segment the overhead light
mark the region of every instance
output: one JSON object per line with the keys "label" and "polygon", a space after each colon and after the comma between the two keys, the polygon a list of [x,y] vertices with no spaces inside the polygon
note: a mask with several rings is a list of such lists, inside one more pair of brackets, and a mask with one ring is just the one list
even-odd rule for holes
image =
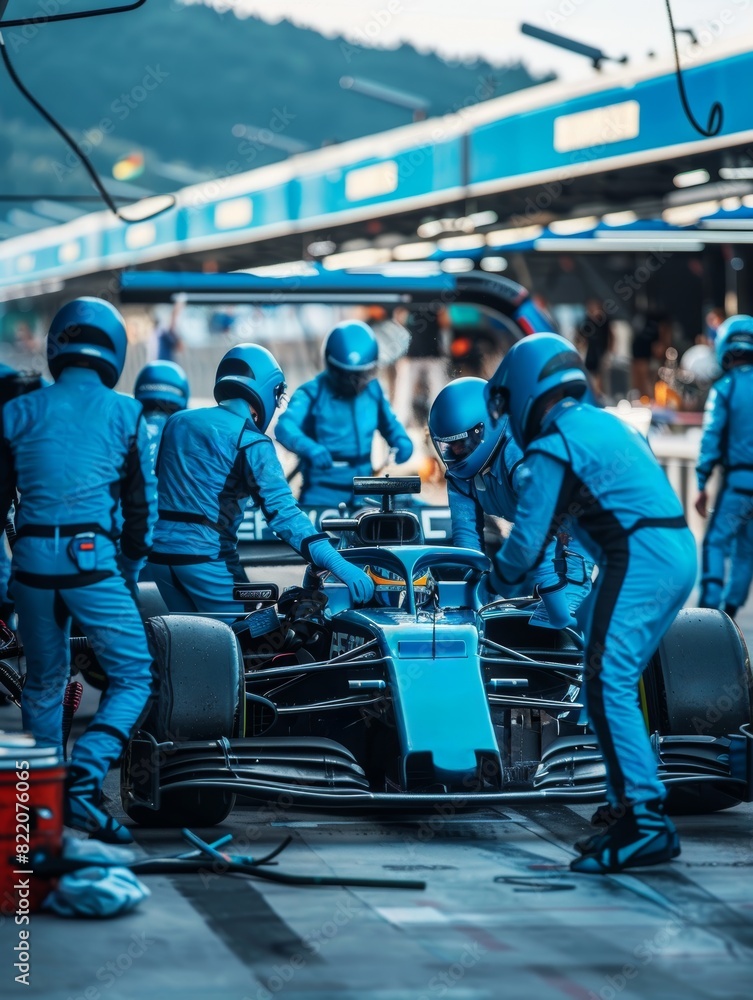
{"label": "overhead light", "polygon": [[563,253],[564,248],[569,252],[648,252],[663,251],[672,253],[677,252],[698,252],[704,248],[704,243],[688,237],[684,240],[670,240],[659,238],[652,238],[649,233],[643,241],[612,237],[598,240],[572,238],[565,245],[560,239],[544,238],[535,241],[535,251]]}
{"label": "overhead light", "polygon": [[543,227],[539,225],[531,225],[522,227],[503,229],[490,232],[486,234],[486,241],[488,246],[503,245],[526,241],[538,238],[543,233]]}
{"label": "overhead light", "polygon": [[417,234],[420,238],[426,239],[430,239],[437,236],[446,230],[442,220],[432,220],[418,225]]}
{"label": "overhead light", "polygon": [[719,175],[724,180],[742,180],[753,179],[753,165],[750,166],[724,167],[719,168]]}
{"label": "overhead light", "polygon": [[681,226],[694,224],[703,216],[710,215],[718,211],[720,207],[720,202],[715,201],[697,202],[686,205],[680,205],[665,209],[662,213],[662,219],[670,224]]}
{"label": "overhead light", "polygon": [[613,227],[627,225],[637,221],[638,217],[636,213],[629,210],[604,214],[601,221],[605,224]]}
{"label": "overhead light", "polygon": [[460,236],[448,237],[438,240],[437,244],[440,250],[447,251],[476,249],[485,246],[486,242],[482,235],[466,235]]}
{"label": "overhead light", "polygon": [[430,221],[419,226],[417,230],[417,235],[422,238],[433,238],[443,233],[473,233],[476,227],[475,223],[469,217],[460,217],[458,218],[450,218]]}
{"label": "overhead light", "polygon": [[481,212],[472,213],[467,217],[473,224],[477,228],[493,224],[498,221],[498,216],[496,212],[492,210],[479,211]]}
{"label": "overhead light", "polygon": [[260,276],[293,277],[312,275],[318,273],[317,269],[309,262],[303,261],[289,261],[268,265],[264,265],[256,268],[246,269],[242,271],[232,273],[245,273]]}
{"label": "overhead light", "polygon": [[498,221],[498,214],[490,209],[461,217],[430,220],[421,224],[417,230],[417,236],[426,239],[432,239],[443,233],[462,233],[471,234],[477,229],[487,225],[491,225]]}
{"label": "overhead light", "polygon": [[480,263],[481,269],[491,272],[501,272],[507,270],[508,262],[506,258],[501,256],[489,256],[482,258]]}
{"label": "overhead light", "polygon": [[598,223],[598,218],[594,216],[571,219],[565,219],[554,221],[549,224],[549,229],[558,235],[568,235],[587,231],[594,228]]}
{"label": "overhead light", "polygon": [[313,257],[323,257],[332,254],[336,249],[336,244],[330,240],[322,240],[313,242],[307,246],[307,253]]}
{"label": "overhead light", "polygon": [[[716,229],[706,229],[698,236],[706,244],[712,243],[721,244],[748,244],[753,243],[753,232],[750,227],[750,221],[741,231],[736,227],[732,227],[728,224]],[[718,220],[714,220],[714,224],[718,226]]]}
{"label": "overhead light", "polygon": [[332,254],[323,260],[323,265],[327,270],[332,270],[370,266],[385,263],[391,260],[391,251],[386,248],[368,248]]}
{"label": "overhead light", "polygon": [[674,176],[673,181],[674,185],[679,188],[684,188],[707,183],[710,179],[710,175],[708,171],[702,168],[698,168],[680,173]]}
{"label": "overhead light", "polygon": [[[434,275],[441,273],[439,261],[417,260],[402,262],[394,261],[380,266],[374,269],[374,273],[382,274],[386,276],[403,277],[422,277]],[[368,269],[363,269],[363,273],[368,273]]]}
{"label": "overhead light", "polygon": [[474,262],[469,258],[449,258],[441,262],[441,270],[447,273],[460,273],[473,270],[474,266]]}
{"label": "overhead light", "polygon": [[430,242],[414,242],[399,245],[393,248],[393,256],[396,261],[422,260],[430,256],[437,249],[437,244]]}

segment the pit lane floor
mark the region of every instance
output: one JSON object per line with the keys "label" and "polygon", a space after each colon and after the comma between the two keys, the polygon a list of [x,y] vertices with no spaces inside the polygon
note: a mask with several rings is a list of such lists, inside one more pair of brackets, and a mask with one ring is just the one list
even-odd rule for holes
{"label": "pit lane floor", "polygon": [[[214,875],[146,878],[153,896],[137,913],[108,922],[65,921],[38,914],[31,922],[31,987],[14,982],[18,930],[8,918],[0,927],[0,997],[43,997],[47,1000],[160,1000],[169,996],[187,1000],[410,1000],[493,1000],[529,997],[563,1000],[750,998],[753,971],[753,803],[707,817],[679,818],[684,853],[672,864],[633,875],[601,878],[569,874],[572,841],[586,832],[589,809],[558,806],[441,815],[438,811],[411,817],[335,816],[239,807],[217,832],[233,832],[237,852],[261,855],[291,834],[294,842],[279,859],[280,871],[425,879],[426,891],[296,888]],[[135,832],[140,850],[154,856],[187,850],[177,830]],[[17,727],[15,709],[0,709],[0,729]],[[753,646],[753,607],[740,620]]]}

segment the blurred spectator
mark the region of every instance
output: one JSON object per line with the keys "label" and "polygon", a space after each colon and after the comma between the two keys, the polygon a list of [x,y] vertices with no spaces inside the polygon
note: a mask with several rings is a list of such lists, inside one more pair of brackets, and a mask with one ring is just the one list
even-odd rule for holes
{"label": "blurred spectator", "polygon": [[157,322],[155,329],[156,349],[156,359],[162,361],[174,361],[176,356],[182,349],[182,341],[177,330],[178,321],[183,305],[180,301],[175,303],[168,322]]}
{"label": "blurred spectator", "polygon": [[423,427],[426,422],[431,403],[447,381],[446,363],[442,355],[442,329],[447,327],[449,321],[445,309],[437,312],[427,310],[407,313],[406,325],[411,337],[406,354],[397,361],[397,374],[394,398],[394,408],[399,420],[405,427],[417,424]]}
{"label": "blurred spectator", "polygon": [[576,330],[576,345],[580,351],[585,352],[584,363],[597,393],[604,394],[603,374],[607,356],[614,352],[614,333],[610,320],[598,299],[590,297],[586,304],[586,315]]}
{"label": "blurred spectator", "polygon": [[663,363],[668,349],[672,344],[672,324],[668,315],[659,312],[649,314],[644,317],[636,316],[632,349],[632,377],[633,387],[641,397],[654,398],[654,387],[659,366]]}
{"label": "blurred spectator", "polygon": [[368,306],[358,312],[358,317],[368,324],[376,337],[379,349],[379,363],[380,371],[390,402],[394,404],[394,399],[397,380],[397,362],[408,352],[412,336],[405,325],[408,319],[408,310],[402,308],[396,309],[391,318],[382,306]]}
{"label": "blurred spectator", "polygon": [[696,339],[696,343],[705,344],[712,346],[715,342],[718,328],[725,319],[726,315],[725,311],[722,307],[714,306],[706,313],[705,320],[705,328],[703,333]]}

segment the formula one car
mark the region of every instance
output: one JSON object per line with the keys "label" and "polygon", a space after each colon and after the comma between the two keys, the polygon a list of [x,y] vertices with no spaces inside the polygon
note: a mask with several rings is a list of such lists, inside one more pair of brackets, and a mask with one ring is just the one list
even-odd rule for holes
{"label": "formula one car", "polygon": [[[236,588],[250,610],[231,627],[207,616],[162,615],[148,619],[159,678],[158,696],[149,716],[128,747],[122,770],[122,802],[127,813],[140,824],[219,823],[230,811],[237,795],[289,805],[331,808],[423,808],[443,803],[459,808],[525,801],[583,802],[604,799],[604,765],[582,707],[583,651],[579,633],[536,626],[537,599],[503,600],[481,607],[478,585],[490,564],[479,551],[423,544],[419,519],[413,511],[395,509],[394,496],[421,489],[418,478],[353,480],[356,492],[382,496],[382,509],[365,508],[351,518],[328,518],[322,526],[341,537],[342,555],[370,572],[377,588],[369,607],[350,607],[347,587],[307,570],[302,585],[278,595],[274,584]],[[703,813],[753,799],[753,752],[750,662],[741,632],[725,614],[711,610],[681,611],[647,668],[637,693],[675,809]]]}
{"label": "formula one car", "polygon": [[[531,597],[483,605],[479,583],[490,564],[480,552],[446,546],[447,527],[428,522],[424,511],[394,509],[396,495],[411,495],[419,486],[414,479],[369,480],[356,488],[382,500],[349,516],[326,512],[320,526],[339,536],[343,555],[372,574],[377,592],[369,607],[350,608],[347,587],[306,570],[301,586],[280,594],[274,584],[248,585],[237,593],[249,611],[231,627],[211,617],[166,615],[158,595],[146,587],[142,601],[156,657],[159,691],[151,713],[128,747],[122,770],[122,800],[128,815],[142,824],[220,823],[239,795],[260,801],[331,808],[420,809],[446,803],[456,809],[506,802],[603,800],[605,769],[583,709],[583,649],[579,633],[539,627],[538,602]],[[753,799],[753,753],[750,664],[744,641],[735,624],[720,611],[681,611],[647,668],[637,693],[675,809],[705,812]],[[477,272],[413,276],[321,271],[288,279],[247,274],[125,273],[120,281],[122,302],[251,303],[382,304],[429,311],[455,303],[469,303],[493,311],[508,342],[551,326],[524,288],[505,277]],[[261,566],[289,561],[252,516],[246,522],[247,562]]]}

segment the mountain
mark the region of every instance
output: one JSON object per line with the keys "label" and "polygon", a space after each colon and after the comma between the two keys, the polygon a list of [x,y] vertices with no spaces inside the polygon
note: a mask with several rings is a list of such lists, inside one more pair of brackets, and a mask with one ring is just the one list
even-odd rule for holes
{"label": "mountain", "polygon": [[[436,55],[420,53],[407,44],[395,49],[366,48],[284,22],[273,25],[254,18],[243,19],[200,5],[184,6],[175,0],[150,0],[135,12],[3,32],[8,51],[20,76],[32,93],[83,143],[100,173],[111,179],[113,163],[132,152],[144,153],[146,167],[132,183],[154,191],[172,190],[204,174],[234,173],[284,158],[285,152],[249,142],[231,132],[234,125],[249,124],[313,148],[396,127],[411,120],[409,112],[342,89],[338,82],[345,75],[360,77],[428,98],[430,115],[443,114],[463,106],[539,83],[519,64],[449,64]],[[17,93],[0,66],[0,194],[92,193],[85,173],[59,137]],[[19,224],[19,207],[0,208]]]}

